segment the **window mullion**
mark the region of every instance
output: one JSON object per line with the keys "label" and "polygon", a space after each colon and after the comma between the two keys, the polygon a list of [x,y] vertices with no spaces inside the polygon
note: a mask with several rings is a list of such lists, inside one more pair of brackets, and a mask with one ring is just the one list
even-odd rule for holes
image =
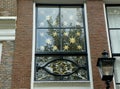
{"label": "window mullion", "polygon": [[61,26],[62,24],[61,15],[62,17],[61,12],[61,6],[59,6],[59,30],[60,34],[59,32],[60,42],[60,52],[62,49],[62,31]]}

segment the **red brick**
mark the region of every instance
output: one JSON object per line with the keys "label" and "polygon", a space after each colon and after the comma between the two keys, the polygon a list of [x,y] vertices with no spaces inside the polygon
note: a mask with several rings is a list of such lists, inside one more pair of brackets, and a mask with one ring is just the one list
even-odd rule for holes
{"label": "red brick", "polygon": [[[103,1],[101,0],[88,0],[87,3],[87,11],[88,21],[89,33],[90,45],[91,61],[92,65],[93,81],[94,85],[94,89],[105,89],[105,87],[106,87],[104,82],[101,80],[98,69],[97,70],[96,64],[99,57],[101,57],[101,52],[102,54],[103,50],[107,50],[108,52],[107,32],[106,34],[105,21],[104,14]],[[113,88],[114,87],[110,88],[113,89]]]}
{"label": "red brick", "polygon": [[16,1],[18,0],[0,0],[0,16],[7,16],[5,15],[12,16],[16,16],[17,12],[16,14],[17,8],[16,9],[17,6]]}
{"label": "red brick", "polygon": [[32,53],[32,37],[33,21],[32,22],[33,14],[33,1],[31,0],[18,0],[17,3],[17,28],[16,32],[15,49],[15,55],[13,63],[13,67],[12,84],[12,88],[10,89],[30,89],[30,85],[31,73],[31,69]]}
{"label": "red brick", "polygon": [[3,46],[2,47],[2,56],[0,66],[0,89],[12,89],[10,88],[11,86],[12,69],[12,63],[14,55],[14,41],[4,41],[0,42],[0,44],[1,42]]}

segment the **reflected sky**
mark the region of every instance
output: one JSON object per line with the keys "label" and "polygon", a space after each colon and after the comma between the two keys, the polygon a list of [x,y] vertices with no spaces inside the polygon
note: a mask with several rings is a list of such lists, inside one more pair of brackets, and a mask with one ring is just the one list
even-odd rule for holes
{"label": "reflected sky", "polygon": [[38,8],[37,11],[37,27],[74,27],[79,26],[83,27],[83,22],[82,13],[82,9],[80,8],[61,8],[55,7],[57,8],[53,7],[46,8],[40,7],[42,8]]}

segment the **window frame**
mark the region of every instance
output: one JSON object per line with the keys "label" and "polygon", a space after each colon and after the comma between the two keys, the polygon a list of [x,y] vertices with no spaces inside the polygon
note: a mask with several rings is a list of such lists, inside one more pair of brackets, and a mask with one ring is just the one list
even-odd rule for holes
{"label": "window frame", "polygon": [[107,11],[108,13],[107,7],[118,7],[119,6],[120,8],[120,4],[114,4],[116,5],[112,4],[106,4],[105,8],[106,6],[106,12],[107,22],[108,32],[109,36],[110,40],[109,38],[110,42],[110,47],[112,55],[113,56],[120,56],[120,53],[113,53],[112,48],[112,44],[111,46],[112,43],[110,35],[110,31],[113,30],[120,30],[120,28],[111,28],[109,24],[109,21],[108,18],[109,20],[108,15]]}
{"label": "window frame", "polygon": [[[107,24],[108,32],[109,40],[110,44],[111,54],[112,57],[120,57],[120,53],[113,53],[112,45],[112,41],[110,33],[111,30],[115,31],[120,30],[120,26],[119,28],[114,28],[110,27],[108,15],[108,12],[107,7],[120,7],[120,4],[107,4],[105,5],[106,13]],[[118,81],[117,83],[115,79],[116,89],[118,85],[119,87],[120,85],[120,83]]]}
{"label": "window frame", "polygon": [[[86,32],[85,21],[85,17],[84,13],[85,15],[84,10],[84,5],[82,4],[78,4],[72,5],[74,4],[70,5],[72,4],[67,5],[69,4],[61,4],[63,5],[59,4],[36,4],[36,9],[34,10],[36,10],[38,5],[38,7],[41,6],[59,6],[57,7],[64,6],[77,6],[82,7],[83,21],[83,27],[82,27],[84,30],[84,35],[85,43],[85,47],[86,51],[84,52],[37,52],[35,51],[35,55],[34,53],[35,57],[41,55],[46,56],[50,56],[50,55],[54,56],[58,55],[67,56],[71,56],[69,55],[75,56],[73,55],[78,56],[78,55],[81,56],[85,56],[86,57],[87,65],[87,69],[88,67],[87,72],[88,80],[87,81],[91,80],[90,79],[89,76],[90,78],[89,71],[89,65],[88,61],[89,63],[88,58],[88,52],[87,48],[88,50],[87,45],[87,39]],[[36,25],[35,26],[35,34],[37,30],[37,20],[35,20]],[[37,15],[37,10],[35,15],[36,17],[35,19],[37,19],[37,17],[36,13]],[[35,45],[36,43],[36,36],[35,38]],[[36,50],[36,44],[35,46],[35,50]],[[60,29],[59,27],[58,29]]]}

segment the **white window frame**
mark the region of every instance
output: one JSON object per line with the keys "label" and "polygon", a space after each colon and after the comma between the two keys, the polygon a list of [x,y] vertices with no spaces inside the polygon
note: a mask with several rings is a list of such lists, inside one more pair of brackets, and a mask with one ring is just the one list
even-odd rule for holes
{"label": "white window frame", "polygon": [[[104,13],[106,26],[106,30],[107,34],[106,33],[108,40],[108,44],[110,57],[114,57],[114,54],[113,56],[114,53],[112,53],[111,45],[112,47],[110,40],[111,40],[110,37],[108,23],[107,17],[106,4],[108,3],[104,3],[103,5],[104,9]],[[116,87],[117,85],[115,79],[115,77],[113,77],[113,79],[114,89],[118,89]],[[107,4],[111,5],[115,5],[112,3],[116,3],[114,2],[110,3]],[[119,1],[118,3],[120,3]],[[117,1],[118,0],[116,0],[116,1]]]}
{"label": "white window frame", "polygon": [[[34,62],[35,54],[34,56],[35,52],[35,27],[36,25],[34,17],[35,18],[36,17],[35,13],[36,9],[35,11],[36,6],[36,2],[34,2],[33,5],[33,37],[32,52],[32,59],[31,63],[32,61],[31,65],[32,63],[31,72],[31,89],[38,89],[36,88],[34,87],[36,86],[41,87],[39,89],[42,89],[45,85],[46,87],[46,83],[50,89],[50,86],[51,88],[51,89],[54,87],[51,87],[52,85],[57,84],[55,85],[56,87],[59,82],[61,84],[59,85],[63,85],[66,86],[63,84],[67,84],[69,89],[69,84],[73,84],[73,86],[77,84],[80,86],[75,86],[77,87],[72,89],[93,89],[93,84],[92,69],[91,60],[90,51],[89,38],[88,27],[87,18],[87,14],[86,3],[84,3],[84,10],[85,20],[86,34],[87,49],[88,53],[88,58],[89,72],[89,78],[90,80],[86,82],[84,81],[80,81],[78,82],[74,81],[70,82],[70,81],[64,83],[64,81],[60,82],[58,80],[58,82],[54,81],[56,82],[46,82],[48,81],[42,82],[44,81],[40,82],[35,82],[34,79],[34,65],[35,67]],[[47,87],[43,89],[49,89]],[[60,87],[57,87],[57,89],[60,89]],[[81,1],[77,0],[75,0],[79,2]],[[38,2],[41,4],[43,3]],[[42,1],[44,2],[46,0]],[[85,1],[83,0],[82,0],[83,2]],[[53,3],[56,4],[58,3]]]}

